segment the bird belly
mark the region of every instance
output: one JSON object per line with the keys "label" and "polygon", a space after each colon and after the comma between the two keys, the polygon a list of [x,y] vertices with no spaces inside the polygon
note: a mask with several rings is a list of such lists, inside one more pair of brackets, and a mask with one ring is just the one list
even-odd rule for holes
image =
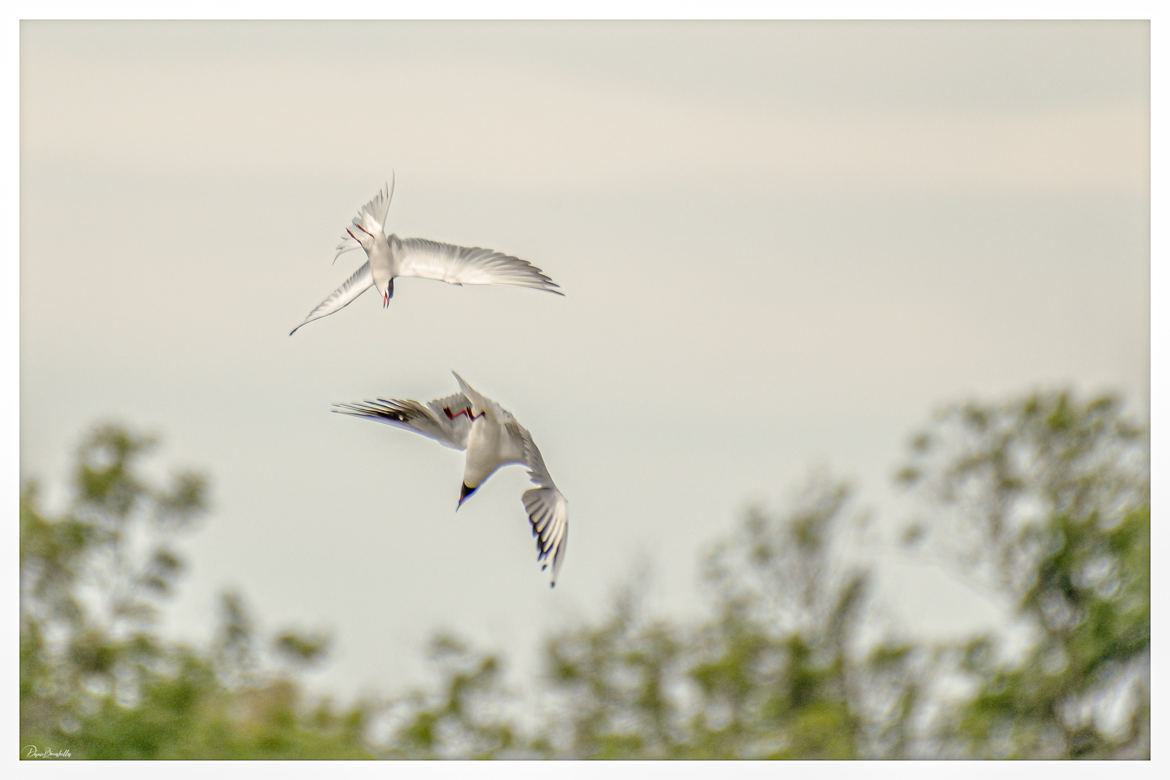
{"label": "bird belly", "polygon": [[510,439],[502,427],[489,421],[484,417],[480,417],[473,425],[468,438],[464,483],[471,486],[478,486],[500,467],[509,463],[515,462],[508,446]]}
{"label": "bird belly", "polygon": [[374,287],[380,293],[393,295],[392,282],[395,275],[391,255],[387,248],[378,245],[368,255]]}

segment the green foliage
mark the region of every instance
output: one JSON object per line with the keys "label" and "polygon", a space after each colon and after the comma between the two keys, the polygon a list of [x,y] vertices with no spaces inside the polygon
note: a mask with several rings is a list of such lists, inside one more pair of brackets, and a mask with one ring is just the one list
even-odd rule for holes
{"label": "green foliage", "polygon": [[[206,484],[200,475],[182,472],[161,486],[144,477],[140,462],[156,445],[152,439],[109,424],[93,430],[78,450],[70,506],[56,517],[43,510],[36,482],[25,485],[21,493],[20,602],[20,744],[23,758],[29,746],[68,752],[72,758],[369,758],[363,735],[368,714],[363,706],[340,712],[321,704],[313,712],[293,682],[259,669],[255,634],[239,595],[225,594],[215,646],[204,651],[161,638],[156,620],[185,566],[176,544],[180,534],[194,527],[206,508]],[[276,645],[305,663],[317,659],[325,648],[323,638],[283,631]]]}
{"label": "green foliage", "polygon": [[[926,445],[915,448],[915,463],[907,467],[938,504],[934,532],[962,539],[972,552],[963,558],[1012,601],[1019,620],[1038,637],[1022,659],[1008,660],[989,643],[962,651],[963,669],[978,685],[975,695],[956,710],[949,743],[957,755],[983,757],[1140,757],[1149,755],[1150,533],[1149,445],[1144,431],[1123,417],[1117,399],[1104,397],[1082,402],[1063,392],[1036,395],[997,407],[968,404],[945,411]],[[1135,697],[1125,725],[1105,724],[1104,711],[1128,695]]]}
{"label": "green foliage", "polygon": [[500,719],[496,709],[499,702],[508,699],[508,691],[502,687],[500,663],[494,655],[473,652],[459,640],[441,633],[432,640],[430,654],[440,668],[443,682],[435,694],[416,691],[407,696],[402,704],[410,711],[396,732],[396,739],[387,749],[387,756],[395,758],[480,758],[509,757],[515,741],[514,726]]}
{"label": "green foliage", "polygon": [[415,757],[456,756],[574,758],[846,758],[894,755],[902,737],[887,725],[890,711],[906,712],[916,690],[912,673],[921,653],[908,646],[880,644],[868,655],[852,652],[863,617],[867,579],[862,572],[834,568],[832,541],[845,517],[849,491],[839,484],[814,485],[795,511],[778,518],[754,510],[708,558],[706,580],[713,597],[708,618],[689,621],[647,618],[632,585],[621,592],[606,620],[549,637],[535,727],[508,729],[508,740],[483,738],[501,731],[499,722],[468,722],[464,716],[472,702],[482,710],[505,695],[497,680],[498,668],[493,662],[490,676],[484,673],[486,659],[449,638],[442,641],[457,650],[463,672],[448,668],[438,689],[446,692],[422,706],[422,696],[399,703],[412,712],[393,736],[395,754]]}
{"label": "green foliage", "polygon": [[[1068,393],[1041,394],[1001,406],[961,405],[942,413],[931,430],[915,435],[899,481],[925,490],[929,512],[903,535],[908,547],[952,554],[957,567],[982,580],[989,593],[1005,595],[1036,639],[1020,659],[1010,659],[1000,633],[940,647],[900,638],[875,639],[871,621],[870,570],[842,566],[838,542],[849,532],[849,490],[835,482],[815,482],[788,512],[774,516],[754,509],[706,558],[707,619],[654,619],[645,615],[631,587],[619,595],[608,618],[547,639],[541,697],[546,706],[531,729],[514,728],[508,749],[474,755],[561,758],[744,758],[1149,757],[1149,454],[1144,432],[1122,416],[1119,402],[1107,397],[1080,403]],[[430,707],[393,738],[400,755],[471,755],[437,729],[444,707]],[[1100,713],[1119,700],[1131,702],[1121,725],[1104,723]],[[425,753],[403,738],[426,726]],[[482,690],[481,704],[505,694],[494,682]],[[945,690],[963,679],[970,686],[963,696]]]}
{"label": "green foliage", "polygon": [[[507,683],[505,659],[443,633],[429,647],[438,683],[414,689],[381,709],[365,703],[342,709],[305,699],[291,674],[325,657],[328,636],[284,630],[263,643],[241,594],[224,593],[213,641],[202,649],[166,641],[156,633],[157,615],[185,567],[174,542],[204,511],[206,487],[198,475],[182,474],[163,487],[143,478],[137,463],[154,442],[115,427],[97,429],[79,450],[72,507],[57,517],[43,511],[36,483],[24,485],[21,498],[21,743],[65,748],[82,758],[802,758],[1116,758],[1150,756],[1150,503],[1148,438],[1111,397],[1080,401],[1068,393],[1046,393],[999,405],[963,404],[946,410],[913,439],[897,481],[916,490],[926,507],[901,536],[915,553],[949,556],[957,570],[1009,604],[1029,643],[1013,652],[1001,631],[937,646],[909,638],[882,624],[871,564],[846,564],[842,546],[858,526],[849,488],[835,480],[817,479],[783,512],[752,511],[704,558],[703,603],[685,617],[649,616],[634,582],[618,594],[607,616],[546,638],[535,690],[515,691]],[[381,714],[383,741],[370,742],[375,716]],[[286,675],[272,672],[272,657],[285,661]]]}

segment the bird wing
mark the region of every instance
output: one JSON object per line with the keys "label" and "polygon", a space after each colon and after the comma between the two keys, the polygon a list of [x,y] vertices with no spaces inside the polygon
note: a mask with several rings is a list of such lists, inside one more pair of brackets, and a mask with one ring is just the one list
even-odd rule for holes
{"label": "bird wing", "polygon": [[312,310],[303,321],[290,332],[290,336],[306,324],[314,320],[319,319],[339,311],[373,286],[372,273],[368,260],[360,267],[338,288]]}
{"label": "bird wing", "polygon": [[[385,225],[394,189],[394,175],[392,170],[391,182],[376,193],[374,197],[361,208],[351,222],[355,225],[359,225],[368,232],[373,233],[383,229]],[[336,252],[333,262],[345,252],[360,248],[361,244],[345,232],[336,248]]]}
{"label": "bird wing", "polygon": [[470,284],[506,284],[539,289],[559,294],[558,285],[538,268],[525,260],[488,249],[476,247],[469,248],[418,238],[400,239],[400,247],[396,247],[397,275],[433,279],[457,285]]}
{"label": "bird wing", "polygon": [[522,500],[535,536],[539,562],[543,561],[542,570],[547,569],[550,556],[552,568],[550,587],[555,585],[567,546],[568,520],[568,502],[552,480],[541,454],[528,431],[518,423],[513,421],[506,425],[512,436],[520,442],[524,453],[524,461],[529,470],[529,478],[538,486],[523,493]]}
{"label": "bird wing", "polygon": [[470,416],[465,411],[470,403],[460,393],[426,403],[410,400],[388,399],[350,403],[334,404],[334,412],[365,418],[416,432],[433,439],[444,445],[457,449],[465,449],[471,423]]}

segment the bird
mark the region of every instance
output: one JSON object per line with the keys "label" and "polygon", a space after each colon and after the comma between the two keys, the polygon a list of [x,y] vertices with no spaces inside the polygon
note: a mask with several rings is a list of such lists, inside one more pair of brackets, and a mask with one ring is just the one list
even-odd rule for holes
{"label": "bird", "polygon": [[392,399],[333,404],[334,412],[367,419],[414,431],[455,449],[466,451],[464,475],[456,510],[500,467],[511,464],[521,464],[527,467],[530,479],[537,486],[522,493],[522,502],[528,516],[543,571],[552,563],[550,587],[555,586],[567,545],[568,523],[568,502],[555,484],[529,431],[496,402],[472,388],[457,372],[452,371],[460,389],[459,393],[427,402]]}
{"label": "bird", "polygon": [[290,331],[290,336],[306,324],[339,311],[369,289],[376,289],[382,296],[383,308],[387,307],[394,292],[394,279],[398,277],[417,277],[437,280],[456,285],[473,284],[504,284],[532,288],[563,295],[558,285],[539,268],[518,257],[479,247],[464,247],[423,238],[400,238],[395,234],[384,234],[393,189],[393,175],[390,184],[384,186],[360,209],[343,235],[333,262],[343,253],[362,248],[368,259],[346,281],[312,310],[301,323]]}

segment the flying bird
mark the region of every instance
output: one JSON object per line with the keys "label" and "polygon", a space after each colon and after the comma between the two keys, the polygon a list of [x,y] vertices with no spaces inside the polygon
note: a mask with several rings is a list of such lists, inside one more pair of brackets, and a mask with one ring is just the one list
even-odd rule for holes
{"label": "flying bird", "polygon": [[499,467],[511,464],[524,464],[535,487],[523,493],[522,501],[529,518],[542,570],[552,566],[550,587],[555,586],[567,544],[568,502],[556,486],[529,432],[506,410],[468,385],[457,373],[452,372],[461,389],[459,393],[427,402],[396,399],[334,404],[336,412],[368,419],[418,432],[446,446],[466,451],[465,468],[457,510]]}
{"label": "flying bird", "polygon": [[473,284],[505,284],[538,289],[562,295],[557,285],[539,268],[520,258],[480,247],[465,247],[419,238],[400,238],[392,232],[388,237],[384,231],[393,189],[393,177],[390,185],[386,186],[361,208],[338,244],[334,262],[341,254],[359,248],[365,251],[368,259],[345,282],[312,310],[303,321],[290,332],[290,336],[307,323],[335,313],[372,288],[381,293],[383,306],[387,307],[394,291],[394,279],[398,277],[418,277],[437,280],[456,285]]}

